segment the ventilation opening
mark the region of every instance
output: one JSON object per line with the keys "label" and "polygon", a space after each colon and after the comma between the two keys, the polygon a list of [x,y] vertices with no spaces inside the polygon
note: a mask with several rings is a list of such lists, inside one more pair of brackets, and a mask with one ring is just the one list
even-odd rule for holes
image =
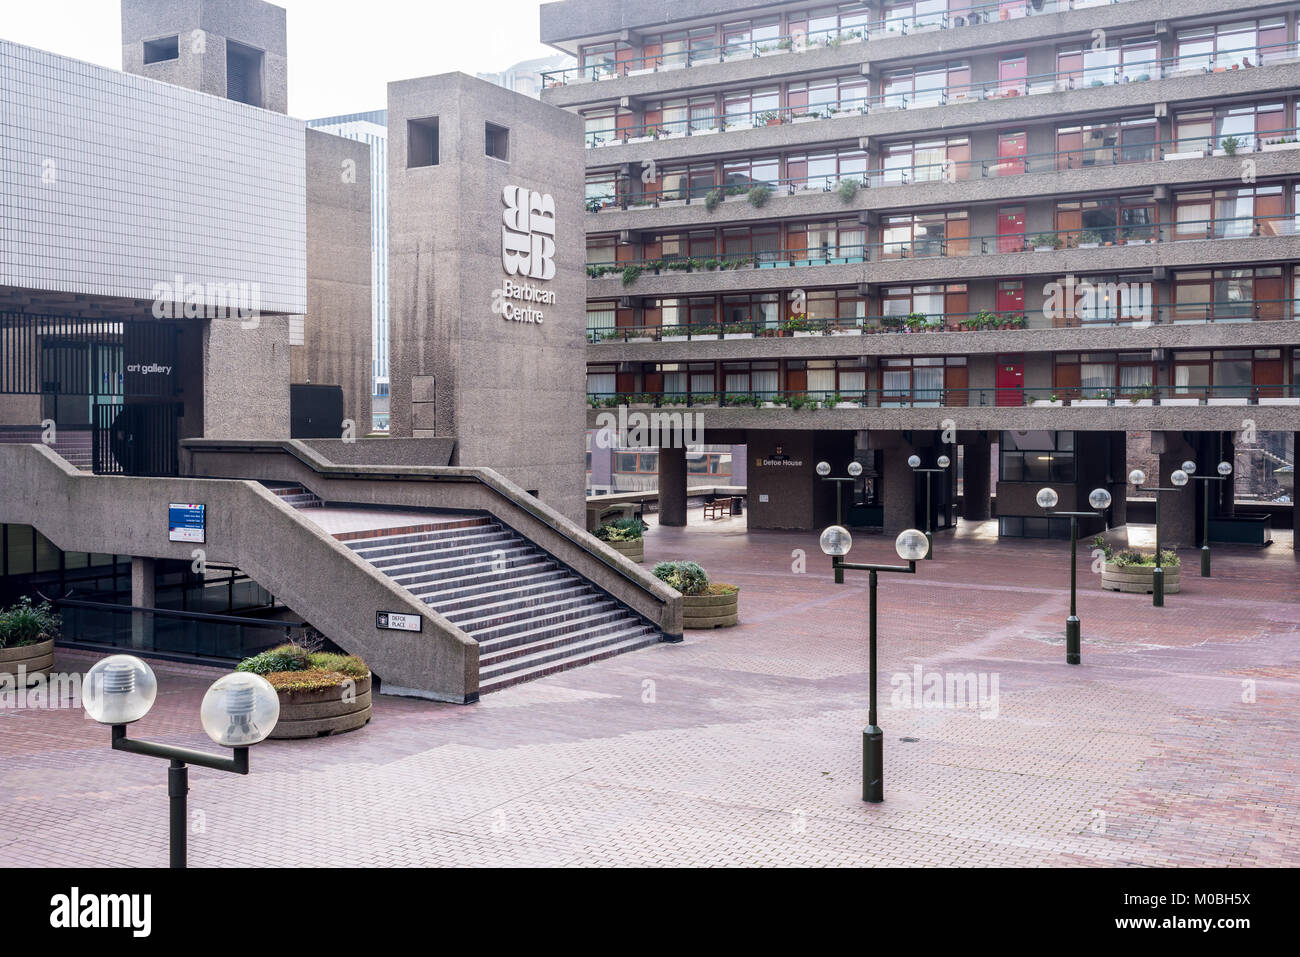
{"label": "ventilation opening", "polygon": [[262,52],[227,39],[227,97],[232,100],[258,107],[263,107],[262,74]]}
{"label": "ventilation opening", "polygon": [[485,152],[487,156],[505,161],[509,161],[509,129],[490,123],[485,123]]}
{"label": "ventilation opening", "polygon": [[408,136],[408,168],[437,166],[439,161],[439,134],[437,117],[408,120],[407,128]]}
{"label": "ventilation opening", "polygon": [[175,60],[179,58],[178,36],[173,36],[143,42],[143,63],[147,64]]}

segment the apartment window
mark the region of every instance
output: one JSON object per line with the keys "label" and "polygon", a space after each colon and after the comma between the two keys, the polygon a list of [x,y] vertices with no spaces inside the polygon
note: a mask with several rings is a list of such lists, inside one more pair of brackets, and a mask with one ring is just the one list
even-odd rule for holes
{"label": "apartment window", "polygon": [[1281,185],[1186,192],[1177,194],[1174,201],[1175,239],[1230,238],[1257,235],[1279,235],[1288,231],[1288,218],[1285,213],[1285,196]]}
{"label": "apartment window", "polygon": [[1005,431],[1001,433],[1000,447],[999,480],[1009,482],[1075,482],[1074,433],[1035,430],[1026,432]]}
{"label": "apartment window", "polygon": [[882,161],[882,185],[916,182],[929,182],[943,180],[946,174],[955,179],[967,179],[970,175],[970,146],[968,137],[963,136],[944,139],[889,144],[884,149]]}
{"label": "apartment window", "polygon": [[1055,217],[1056,229],[1068,245],[1108,245],[1121,242],[1144,242],[1155,240],[1156,206],[1151,195],[1058,203]]}
{"label": "apartment window", "polygon": [[1225,149],[1224,141],[1235,140],[1237,152],[1253,151],[1256,147],[1256,136],[1267,142],[1286,128],[1286,117],[1283,103],[1275,102],[1190,111],[1177,114],[1174,124],[1177,152],[1193,152],[1210,149]]}
{"label": "apartment window", "polygon": [[1157,125],[1155,119],[1146,117],[1119,121],[1058,128],[1056,135],[1057,169],[1063,169],[1110,165],[1117,163],[1149,162],[1156,158]]}
{"label": "apartment window", "polygon": [[1175,275],[1173,287],[1174,319],[1192,321],[1243,321],[1286,318],[1288,304],[1283,301],[1284,281],[1281,266],[1266,266],[1184,271]]}
{"label": "apartment window", "polygon": [[438,117],[407,120],[408,144],[408,168],[428,167],[439,165],[439,138]]}
{"label": "apartment window", "polygon": [[509,161],[509,132],[507,128],[490,123],[485,123],[485,155],[504,161]]}
{"label": "apartment window", "polygon": [[262,72],[263,52],[227,39],[226,44],[227,98],[257,107],[263,107]]}
{"label": "apartment window", "polygon": [[143,64],[149,64],[179,59],[178,41],[178,35],[143,42]]}

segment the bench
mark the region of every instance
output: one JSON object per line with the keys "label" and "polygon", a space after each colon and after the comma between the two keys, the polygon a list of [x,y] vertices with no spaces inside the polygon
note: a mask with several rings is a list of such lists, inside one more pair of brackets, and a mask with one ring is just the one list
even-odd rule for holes
{"label": "bench", "polygon": [[732,514],[734,498],[733,497],[715,499],[704,506],[704,515],[705,519],[712,519],[728,517]]}

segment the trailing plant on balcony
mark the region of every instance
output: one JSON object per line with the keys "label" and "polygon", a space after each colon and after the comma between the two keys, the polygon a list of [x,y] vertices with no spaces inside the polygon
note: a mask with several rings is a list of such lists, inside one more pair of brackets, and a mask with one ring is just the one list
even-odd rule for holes
{"label": "trailing plant on balcony", "polygon": [[639,278],[643,271],[641,266],[635,265],[629,265],[623,268],[622,275],[622,285],[627,286],[632,284]]}
{"label": "trailing plant on balcony", "polygon": [[928,315],[921,313],[915,312],[907,316],[904,322],[909,331],[916,332],[928,325]]}
{"label": "trailing plant on balcony", "polygon": [[1227,156],[1235,156],[1238,150],[1241,145],[1241,141],[1235,136],[1227,136],[1221,142],[1221,147]]}
{"label": "trailing plant on balcony", "polygon": [[752,326],[747,323],[729,323],[723,326],[723,333],[729,335],[739,335],[753,332]]}
{"label": "trailing plant on balcony", "polygon": [[605,264],[598,264],[587,266],[587,274],[589,278],[599,278],[610,273],[617,271],[619,267],[615,265]]}
{"label": "trailing plant on balcony", "polygon": [[1150,387],[1144,387],[1135,391],[1129,398],[1130,403],[1135,404],[1142,400],[1155,398],[1155,390]]}
{"label": "trailing plant on balcony", "polygon": [[1025,315],[1005,314],[1001,320],[1001,327],[1007,329],[1018,329],[1025,328],[1027,324],[1027,318]]}
{"label": "trailing plant on balcony", "polygon": [[882,328],[896,331],[902,328],[904,324],[904,317],[896,315],[885,315],[880,317],[880,324]]}
{"label": "trailing plant on balcony", "polygon": [[765,184],[761,183],[752,187],[748,192],[748,201],[756,208],[761,208],[768,202],[772,195],[772,189]]}
{"label": "trailing plant on balcony", "polygon": [[786,332],[805,331],[812,331],[813,327],[811,322],[805,314],[795,314],[785,321],[782,327]]}
{"label": "trailing plant on balcony", "polygon": [[1041,233],[1031,238],[1031,246],[1036,249],[1041,248],[1046,248],[1059,249],[1064,244],[1059,234],[1053,233]]}
{"label": "trailing plant on balcony", "polygon": [[704,199],[704,204],[707,211],[711,213],[720,205],[723,200],[722,192],[715,188],[706,193]]}
{"label": "trailing plant on balcony", "polygon": [[730,393],[725,395],[724,400],[724,404],[728,406],[750,406],[757,408],[761,406],[763,400],[758,395],[747,393]]}
{"label": "trailing plant on balcony", "polygon": [[851,203],[860,188],[860,181],[852,178],[846,178],[840,180],[837,187],[837,192],[841,200],[846,204]]}
{"label": "trailing plant on balcony", "polygon": [[1090,244],[1100,244],[1103,240],[1100,234],[1090,230],[1084,230],[1078,235],[1077,242],[1079,245]]}
{"label": "trailing plant on balcony", "polygon": [[769,125],[779,125],[780,121],[780,115],[775,111],[761,111],[755,115],[755,122],[760,124]]}

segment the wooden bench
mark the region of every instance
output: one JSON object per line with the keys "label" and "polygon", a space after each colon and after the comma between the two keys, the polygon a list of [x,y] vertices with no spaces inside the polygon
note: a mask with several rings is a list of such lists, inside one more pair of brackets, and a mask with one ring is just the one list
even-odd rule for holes
{"label": "wooden bench", "polygon": [[704,506],[704,518],[711,519],[730,517],[733,507],[734,498],[733,497],[715,499]]}

